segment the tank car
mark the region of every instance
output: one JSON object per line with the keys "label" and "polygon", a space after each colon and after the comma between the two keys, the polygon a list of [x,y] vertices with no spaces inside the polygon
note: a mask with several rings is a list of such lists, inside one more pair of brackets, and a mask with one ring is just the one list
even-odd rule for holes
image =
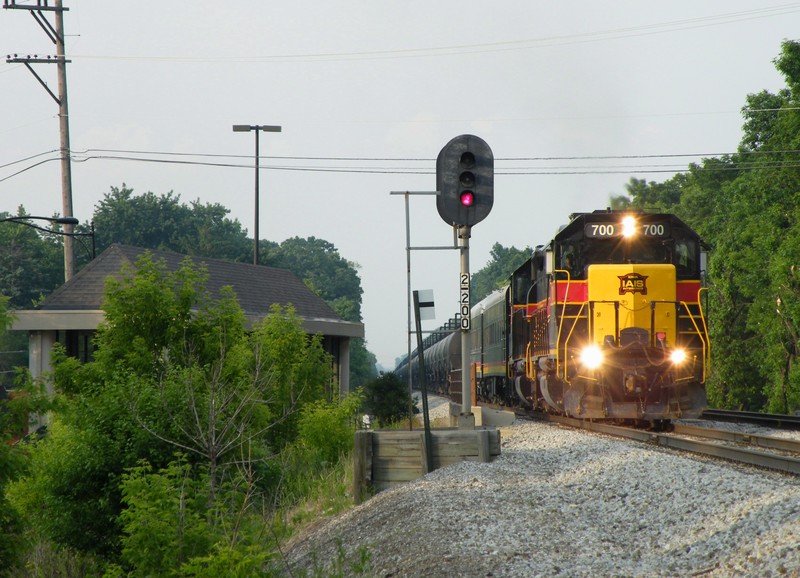
{"label": "tank car", "polygon": [[[460,386],[460,372],[454,372],[454,368],[460,368],[461,358],[461,350],[460,339],[455,339],[455,330],[460,324],[460,316],[456,316],[428,335],[423,341],[424,360],[426,379],[426,386],[429,392],[441,395],[450,395],[450,384],[455,378]],[[414,349],[411,354],[410,360],[406,355],[399,363],[393,372],[403,381],[408,381],[410,371],[411,377],[411,385],[413,389],[420,389],[419,360],[418,350]]]}

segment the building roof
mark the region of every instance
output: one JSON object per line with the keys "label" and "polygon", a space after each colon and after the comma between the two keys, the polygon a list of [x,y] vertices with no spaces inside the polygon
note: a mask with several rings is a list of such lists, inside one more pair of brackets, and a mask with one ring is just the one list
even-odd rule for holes
{"label": "building roof", "polygon": [[[151,253],[155,261],[163,260],[169,272],[176,271],[187,257],[197,266],[204,266],[208,273],[206,286],[212,298],[219,297],[221,289],[226,286],[232,287],[247,318],[251,322],[261,319],[269,313],[273,304],[292,305],[309,332],[362,338],[364,334],[363,324],[344,321],[327,304],[290,271],[276,268],[180,254],[171,252],[114,244],[81,270],[66,283],[51,294],[34,310],[13,312],[17,318],[12,329],[43,329],[40,323],[31,324],[32,319],[56,319],[68,312],[73,313],[73,318],[91,319],[90,312],[97,314],[102,311],[106,277],[113,276],[119,278],[124,266],[135,268],[136,261],[146,252]],[[79,327],[52,327],[56,329],[79,329]]]}

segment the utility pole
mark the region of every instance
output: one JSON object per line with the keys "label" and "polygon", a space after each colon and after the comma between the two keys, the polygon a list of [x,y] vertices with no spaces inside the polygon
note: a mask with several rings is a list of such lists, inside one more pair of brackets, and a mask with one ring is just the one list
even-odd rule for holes
{"label": "utility pole", "polygon": [[[6,63],[23,63],[59,106],[60,153],[61,167],[62,217],[73,217],[71,166],[71,154],[69,134],[69,119],[67,93],[66,64],[70,62],[66,57],[63,12],[69,9],[64,7],[61,0],[54,0],[54,6],[48,6],[48,0],[37,0],[37,5],[18,5],[15,0],[4,0],[3,9],[15,9],[28,10],[56,47],[56,56],[41,57],[37,55],[20,57],[16,54],[7,56]],[[64,246],[65,282],[75,274],[75,255],[74,251],[73,224],[65,223]],[[58,95],[56,96],[36,72],[30,64],[57,64],[57,73]],[[45,15],[46,12],[54,12],[55,25],[52,25]]]}

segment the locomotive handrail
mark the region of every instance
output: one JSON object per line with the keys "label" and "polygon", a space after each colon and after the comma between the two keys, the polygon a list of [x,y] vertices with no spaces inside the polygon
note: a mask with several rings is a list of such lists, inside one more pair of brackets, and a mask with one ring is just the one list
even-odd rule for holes
{"label": "locomotive handrail", "polygon": [[[710,358],[710,342],[707,338],[707,327],[698,294],[698,307],[700,311],[700,318],[703,324],[703,330],[700,329],[690,308],[688,303],[684,301],[651,301],[651,308],[654,312],[656,305],[659,303],[671,303],[675,305],[677,310],[678,307],[683,307],[687,314],[686,316],[692,324],[695,330],[695,334],[700,341],[702,346],[703,365],[702,368],[702,379],[701,383],[705,383],[707,375],[707,368]],[[654,313],[651,317],[651,338],[654,333]]]}
{"label": "locomotive handrail", "polygon": [[[565,273],[567,285],[565,290],[561,316],[560,317],[556,341],[556,375],[559,375],[560,363],[560,349],[561,337],[566,310],[567,303],[571,281],[571,275],[568,270],[560,269],[554,269],[553,274],[555,293],[555,305],[558,306],[558,278],[557,273]],[[567,365],[565,362],[564,367],[564,377],[566,382],[567,372]],[[565,358],[566,356],[566,341],[565,343]]]}
{"label": "locomotive handrail", "polygon": [[[707,333],[702,333],[695,320],[693,315],[686,302],[682,301],[679,303],[686,309],[688,316],[693,325],[702,344],[703,356],[703,377],[701,383],[705,383],[706,379],[707,360],[706,358],[707,354],[706,349],[707,345],[706,340]],[[701,319],[703,319],[704,328],[705,330],[705,324],[701,308]],[[708,355],[710,355],[709,351]]]}
{"label": "locomotive handrail", "polygon": [[[564,343],[564,349],[566,353],[568,346],[568,344],[577,325],[583,311],[586,307],[586,303],[582,303],[578,311],[574,317],[573,323],[568,335],[567,336]],[[563,365],[564,369],[564,377],[563,379],[565,383],[570,384],[571,383],[568,378],[568,363],[565,362]],[[587,317],[587,328],[591,321]],[[556,349],[558,350],[558,346]],[[562,316],[563,319],[563,313]],[[558,369],[558,363],[557,366]]]}
{"label": "locomotive handrail", "polygon": [[532,366],[533,365],[532,350],[532,342],[533,341],[529,340],[526,347],[525,360],[525,370],[527,378],[533,381],[535,378],[535,371]]}
{"label": "locomotive handrail", "polygon": [[[705,315],[703,309],[701,295],[704,291],[708,291],[708,287],[701,287],[698,291],[698,300],[697,302],[701,320],[702,320],[704,331],[704,335],[708,336],[708,330]],[[711,343],[709,337],[708,342],[708,350],[706,354],[707,358],[706,362],[710,364],[711,352]]]}
{"label": "locomotive handrail", "polygon": [[[568,377],[568,373],[569,369],[568,360],[564,359],[562,364],[560,353],[561,349],[560,343],[564,328],[564,321],[566,317],[566,310],[571,282],[571,274],[568,270],[556,269],[553,273],[565,273],[567,285],[564,293],[558,331],[556,341],[556,375],[561,376],[563,366],[563,381],[568,384],[571,383]],[[572,325],[564,341],[564,346],[565,358],[569,343],[587,304],[583,302],[574,317]],[[555,293],[555,299],[556,307],[558,304],[558,279],[554,275]],[[587,318],[587,327],[591,320]]]}

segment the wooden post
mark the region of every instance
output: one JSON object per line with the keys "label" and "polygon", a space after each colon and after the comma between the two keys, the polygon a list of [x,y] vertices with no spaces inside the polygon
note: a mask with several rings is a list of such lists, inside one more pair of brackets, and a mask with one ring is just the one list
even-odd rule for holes
{"label": "wooden post", "polygon": [[489,430],[484,430],[477,431],[478,437],[478,462],[488,463],[491,460]]}
{"label": "wooden post", "polygon": [[373,432],[369,430],[360,430],[355,432],[354,445],[354,466],[353,493],[354,503],[359,504],[363,501],[367,494],[367,490],[372,484],[372,456]]}
{"label": "wooden post", "polygon": [[[432,452],[432,444],[430,444],[430,449],[425,436],[425,432],[422,432],[420,436],[421,464],[423,474],[429,473],[433,470],[432,463],[432,457],[434,456],[428,454],[429,448]],[[430,432],[427,433],[430,435]]]}

